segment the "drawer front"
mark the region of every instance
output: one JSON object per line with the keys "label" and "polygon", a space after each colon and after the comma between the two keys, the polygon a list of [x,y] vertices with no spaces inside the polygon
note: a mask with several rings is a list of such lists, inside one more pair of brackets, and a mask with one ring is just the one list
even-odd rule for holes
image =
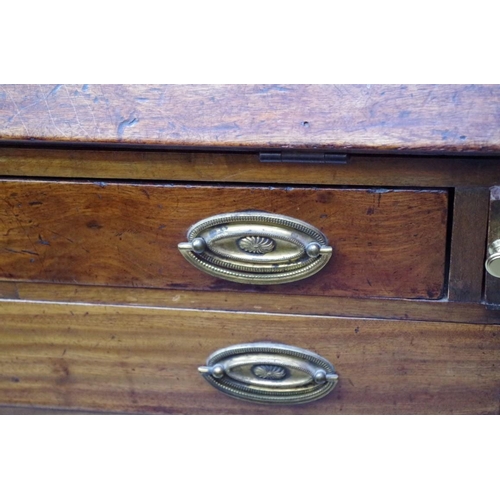
{"label": "drawer front", "polygon": [[[159,413],[434,413],[497,413],[500,382],[500,331],[498,326],[486,326],[424,322],[407,322],[280,315],[204,312],[150,308],[28,303],[13,301],[1,303],[2,317],[0,324],[0,405],[36,406],[99,411]],[[332,393],[317,401],[301,405],[272,406],[240,401],[218,391],[206,382],[197,370],[215,350],[236,344],[264,341],[282,343],[313,351],[332,362],[340,380]]]}
{"label": "drawer front", "polygon": [[[169,289],[262,291],[293,295],[300,294],[334,296],[438,299],[444,294],[448,203],[448,192],[441,190],[414,190],[238,187],[232,186],[190,186],[113,183],[26,181],[2,180],[0,184],[0,279],[8,280]],[[177,249],[178,243],[185,241],[188,228],[202,219],[219,214],[245,210],[260,210],[300,219],[325,233],[333,250],[331,261],[319,273],[302,281],[282,285],[261,286],[233,283],[206,275],[186,262]]]}

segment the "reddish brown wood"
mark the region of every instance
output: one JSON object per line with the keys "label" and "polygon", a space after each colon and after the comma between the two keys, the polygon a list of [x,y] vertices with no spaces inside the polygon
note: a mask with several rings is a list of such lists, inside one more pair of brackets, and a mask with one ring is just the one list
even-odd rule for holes
{"label": "reddish brown wood", "polygon": [[0,151],[0,175],[13,176],[64,178],[154,180],[240,183],[336,185],[431,187],[487,187],[500,184],[500,158],[460,157],[430,157],[355,155],[350,156],[347,164],[324,164],[260,163],[258,153],[232,153],[135,151],[16,148],[2,147]]}
{"label": "reddish brown wood", "polygon": [[114,287],[23,282],[8,282],[0,281],[0,298],[31,301],[97,304],[111,304],[129,306],[146,306],[166,308],[212,310],[216,311],[249,312],[333,316],[338,317],[372,318],[385,319],[480,324],[500,324],[500,310],[489,309],[480,303],[453,302],[448,300],[431,300],[383,299],[321,296],[311,295],[295,296],[291,301],[289,295],[281,294],[273,294],[272,301],[266,292],[249,293],[236,291],[209,293],[202,291],[186,291],[159,289],[122,288]]}
{"label": "reddish brown wood", "polygon": [[[444,413],[499,413],[500,357],[500,334],[498,326],[331,318],[304,316],[209,312],[148,308],[96,306],[77,304],[42,304],[14,301],[0,303],[2,318],[0,325],[0,400],[4,405],[23,405],[84,410],[146,413],[261,414]],[[290,406],[271,406],[239,401],[220,393],[203,380],[197,369],[214,350],[231,345],[264,340],[284,343],[315,351],[333,363],[340,377],[338,387],[324,399],[306,405]]]}
{"label": "reddish brown wood", "polygon": [[[499,413],[499,369],[500,280],[486,277],[487,308],[480,303],[485,249],[485,189],[500,183],[500,85],[396,85],[102,86],[91,85],[5,86],[0,88],[0,195],[0,413],[31,412],[22,408],[39,407],[39,412],[251,413]],[[335,249],[334,260],[318,275],[302,282],[270,288],[248,287],[208,278],[185,262],[175,248],[193,222],[210,215],[249,207],[299,217],[327,233]],[[317,351],[332,361],[341,377],[338,389],[325,400],[299,407],[267,407],[231,400],[203,382],[196,369],[213,350],[232,344],[259,340],[282,342]],[[347,165],[260,164],[257,151],[268,148],[327,149],[351,153]],[[491,203],[490,240],[498,232],[499,201]],[[452,223],[447,227],[448,190],[456,187]],[[449,263],[449,299],[435,300],[446,291],[444,271]],[[197,186],[169,185],[165,182],[196,182]],[[46,177],[47,182],[14,179]],[[447,229],[451,248],[446,262]]]}
{"label": "reddish brown wood", "polygon": [[[197,187],[142,184],[29,181],[2,181],[0,185],[0,275],[3,279],[136,287],[172,288],[194,290],[258,290],[283,294],[305,294],[339,296],[424,298],[437,299],[443,295],[446,242],[447,193],[442,191],[236,187]],[[191,225],[209,216],[248,209],[262,210],[298,218],[313,225],[326,234],[334,248],[332,260],[324,270],[308,279],[290,284],[264,287],[236,284],[210,277],[190,265],[177,250],[177,244],[186,240],[186,232]]]}
{"label": "reddish brown wood", "polygon": [[298,148],[321,148],[372,152],[389,151],[465,153],[469,152],[500,153],[500,86],[496,85],[156,85],[1,85],[0,90],[0,139],[155,145],[183,147]]}

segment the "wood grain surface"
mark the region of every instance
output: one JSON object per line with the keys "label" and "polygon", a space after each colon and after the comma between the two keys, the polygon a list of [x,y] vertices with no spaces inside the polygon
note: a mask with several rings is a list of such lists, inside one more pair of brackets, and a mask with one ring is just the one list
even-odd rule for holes
{"label": "wood grain surface", "polygon": [[450,256],[450,265],[448,295],[451,300],[469,302],[481,302],[483,295],[484,269],[484,250],[486,246],[490,191],[486,188],[463,188],[454,190],[454,210],[452,224],[452,234]]}
{"label": "wood grain surface", "polygon": [[[11,280],[196,290],[232,290],[263,291],[282,294],[368,297],[439,298],[444,295],[448,197],[446,191],[292,188],[181,186],[95,182],[0,181],[0,278]],[[250,209],[267,211],[304,220],[326,234],[334,248],[333,258],[326,268],[308,279],[288,284],[263,287],[233,283],[208,276],[185,261],[176,246],[186,239],[186,232],[191,225],[209,216]]]}
{"label": "wood grain surface", "polygon": [[16,176],[62,178],[146,180],[274,184],[353,185],[382,187],[386,186],[427,187],[487,187],[500,184],[500,158],[462,157],[431,157],[360,155],[351,155],[346,164],[336,164],[259,163],[259,154],[231,153],[136,151],[58,149],[21,148],[0,147],[0,176]]}
{"label": "wood grain surface", "polygon": [[0,85],[0,140],[26,140],[125,144],[196,148],[319,148],[371,152],[391,151],[449,153],[500,153],[500,85],[285,85]]}
{"label": "wood grain surface", "polygon": [[223,311],[312,315],[365,318],[480,324],[500,324],[500,310],[489,308],[480,302],[456,302],[448,299],[436,300],[424,300],[336,297],[305,295],[290,300],[290,296],[283,294],[273,294],[271,300],[266,292],[249,293],[236,291],[211,293],[200,291],[186,291],[158,289],[120,288],[116,287],[0,281],[0,299],[73,303],[144,306],[167,308],[193,309]]}
{"label": "wood grain surface", "polygon": [[[318,414],[483,413],[498,414],[500,410],[500,326],[330,318],[286,315],[209,312],[133,307],[92,306],[79,304],[52,304],[3,301],[0,305],[2,317],[0,324],[0,401],[5,405],[142,413],[245,413]],[[214,350],[239,343],[263,340],[281,342],[314,351],[332,361],[340,377],[339,387],[323,400],[300,406],[272,407],[238,401],[220,393],[206,383],[197,372],[197,368]]]}

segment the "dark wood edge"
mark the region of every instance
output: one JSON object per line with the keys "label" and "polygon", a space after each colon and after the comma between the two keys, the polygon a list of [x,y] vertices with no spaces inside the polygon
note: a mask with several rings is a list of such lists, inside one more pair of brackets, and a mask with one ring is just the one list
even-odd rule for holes
{"label": "dark wood edge", "polygon": [[276,295],[270,296],[264,293],[251,293],[221,292],[213,293],[147,289],[113,288],[107,287],[5,282],[0,282],[0,316],[2,301],[54,302],[59,303],[80,304],[110,305],[220,311],[229,312],[252,312],[278,314],[367,318],[398,320],[485,324],[500,324],[500,311],[487,309],[483,303],[454,302],[446,299],[440,300],[370,299],[307,296],[295,297]]}
{"label": "dark wood edge", "polygon": [[484,249],[486,244],[487,226],[489,207],[489,190],[485,188],[459,188],[454,190],[453,212],[451,234],[451,240],[449,278],[449,299],[453,301],[466,302],[480,302],[483,294],[484,264]]}
{"label": "dark wood edge", "polygon": [[346,165],[331,165],[279,163],[260,163],[257,154],[229,153],[117,151],[37,149],[15,148],[0,148],[0,175],[9,177],[70,178],[109,180],[130,180],[184,182],[201,182],[298,184],[409,187],[487,187],[500,184],[500,158],[473,158],[374,156],[350,156]]}
{"label": "dark wood edge", "polygon": [[49,415],[53,416],[58,415],[98,415],[121,414],[121,413],[91,411],[87,410],[55,408],[38,406],[29,407],[27,406],[5,405],[0,405],[0,415],[9,415],[13,416],[28,415]]}

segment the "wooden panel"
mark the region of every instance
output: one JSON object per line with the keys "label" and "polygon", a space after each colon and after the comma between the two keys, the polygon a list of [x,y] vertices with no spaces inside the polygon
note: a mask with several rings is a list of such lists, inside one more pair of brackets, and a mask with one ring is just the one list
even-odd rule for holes
{"label": "wooden panel", "polygon": [[[225,313],[122,307],[4,302],[0,304],[0,403],[4,405],[39,406],[82,410],[148,413],[324,413],[328,414],[377,413],[500,413],[500,327],[492,326],[418,322],[406,322],[260,314]],[[215,349],[234,344],[264,340],[281,342],[316,351],[333,362],[340,377],[339,387],[323,400],[301,406],[271,407],[237,401],[217,392],[200,377],[196,370]]]}
{"label": "wooden panel", "polygon": [[259,163],[258,154],[229,153],[225,154],[220,153],[95,150],[70,150],[2,147],[0,151],[0,174],[5,176],[60,177],[98,179],[164,180],[174,181],[267,183],[296,184],[382,186],[437,187],[482,186],[500,185],[500,158],[447,158],[387,156],[350,156],[347,164],[331,165],[280,163]]}
{"label": "wooden panel", "polygon": [[125,305],[138,305],[159,307],[227,311],[266,312],[271,313],[323,315],[327,316],[411,320],[488,324],[500,324],[500,311],[485,307],[482,303],[453,302],[448,300],[425,300],[356,298],[346,297],[308,296],[294,297],[291,301],[289,295],[281,294],[274,294],[271,301],[267,292],[248,293],[235,291],[211,293],[180,290],[125,288],[96,286],[14,282],[0,282],[0,298],[36,301]]}
{"label": "wooden panel", "polygon": [[450,261],[449,294],[450,300],[469,302],[480,302],[483,294],[484,260],[484,251],[486,239],[489,204],[489,190],[485,188],[464,188],[455,190]]}
{"label": "wooden panel", "polygon": [[437,299],[443,295],[446,240],[447,192],[440,191],[367,190],[300,188],[203,187],[141,184],[17,181],[1,181],[0,186],[1,197],[0,226],[0,275],[3,279],[48,282],[203,290],[262,290],[263,287],[235,284],[207,276],[187,263],[177,250],[177,243],[185,241],[187,229],[194,223],[208,216],[247,209],[263,210],[299,218],[315,226],[326,234],[334,248],[334,256],[326,269],[311,278],[290,284],[266,287],[265,291],[283,294],[306,294],[336,296],[369,296]]}
{"label": "wooden panel", "polygon": [[323,148],[364,151],[463,152],[498,153],[500,149],[500,86],[496,85],[158,85],[0,85],[0,138],[6,140],[29,140],[142,144],[183,147],[298,148]]}

